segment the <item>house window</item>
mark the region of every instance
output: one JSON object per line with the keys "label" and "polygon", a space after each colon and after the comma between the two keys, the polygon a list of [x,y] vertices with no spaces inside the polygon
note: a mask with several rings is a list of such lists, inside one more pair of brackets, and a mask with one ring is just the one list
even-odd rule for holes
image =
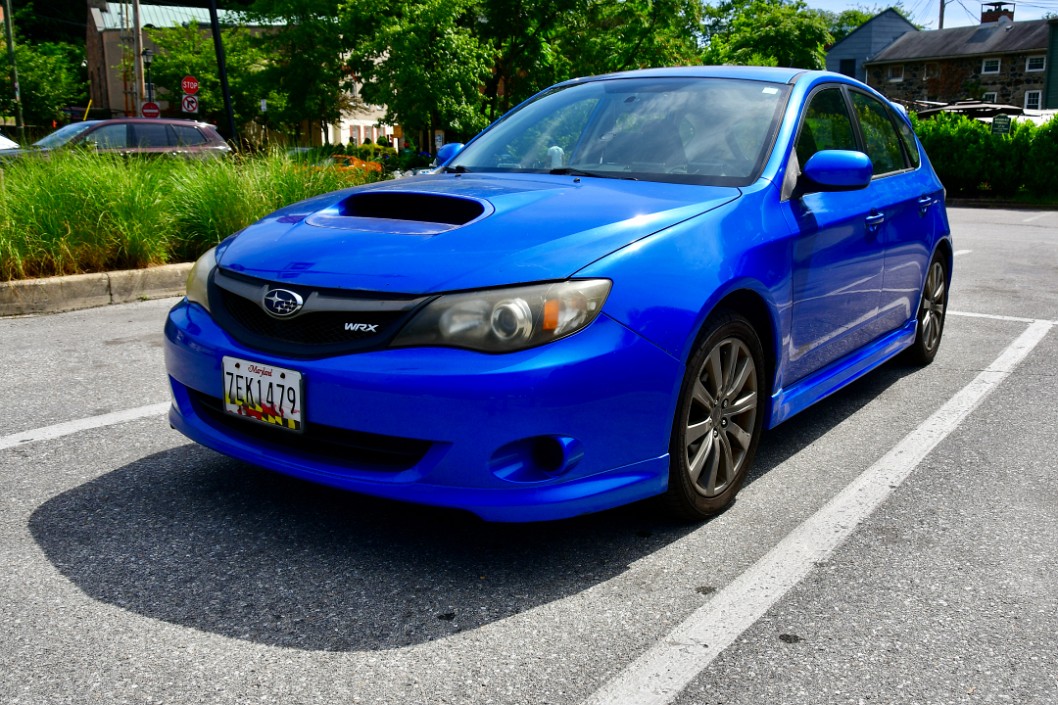
{"label": "house window", "polygon": [[1027,58],[1026,63],[1026,72],[1037,72],[1045,70],[1046,60],[1046,56],[1032,56]]}
{"label": "house window", "polygon": [[891,82],[898,82],[903,81],[904,74],[903,65],[890,65],[888,68],[888,80]]}
{"label": "house window", "polygon": [[855,78],[856,76],[856,59],[840,59],[840,65],[839,72],[844,75]]}
{"label": "house window", "polygon": [[997,92],[985,92],[982,97],[982,101],[986,103],[997,103]]}
{"label": "house window", "polygon": [[1042,91],[1038,90],[1034,90],[1032,91],[1027,91],[1025,95],[1024,108],[1027,110],[1041,110],[1041,97]]}
{"label": "house window", "polygon": [[997,74],[1000,72],[1001,64],[1001,60],[998,58],[993,58],[989,59],[983,59],[981,74]]}
{"label": "house window", "polygon": [[923,77],[927,79],[939,77],[939,67],[937,63],[933,62],[925,63],[924,69],[924,73]]}

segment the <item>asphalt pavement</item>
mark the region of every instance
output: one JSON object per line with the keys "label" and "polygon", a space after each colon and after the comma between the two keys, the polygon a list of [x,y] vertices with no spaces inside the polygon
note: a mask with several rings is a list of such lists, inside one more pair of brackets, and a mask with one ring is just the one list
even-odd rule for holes
{"label": "asphalt pavement", "polygon": [[[587,704],[1002,703],[1052,705],[1058,701],[1058,458],[1058,212],[951,209],[957,257],[945,338],[935,364],[920,370],[891,363],[764,436],[753,475],[729,511],[699,526],[673,525],[645,504],[550,524],[495,526],[463,514],[354,496],[268,473],[197,447],[169,428],[162,413],[168,397],[161,346],[161,323],[174,298],[54,314],[0,318],[0,410],[0,703],[406,703]],[[871,480],[876,503],[855,499]]]}

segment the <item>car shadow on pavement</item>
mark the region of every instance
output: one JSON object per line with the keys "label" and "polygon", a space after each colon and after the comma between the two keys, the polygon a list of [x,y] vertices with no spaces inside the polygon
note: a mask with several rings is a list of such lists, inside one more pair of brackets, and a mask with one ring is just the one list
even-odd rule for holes
{"label": "car shadow on pavement", "polygon": [[[324,651],[382,650],[423,643],[482,626],[578,593],[624,572],[629,564],[660,549],[700,527],[666,521],[650,502],[565,521],[515,525],[487,524],[463,512],[415,506],[346,493],[254,468],[191,443],[148,456],[53,498],[34,511],[29,529],[51,563],[91,598],[166,622],[261,644]],[[908,372],[903,368],[888,366],[767,435],[749,483],[809,444]]]}

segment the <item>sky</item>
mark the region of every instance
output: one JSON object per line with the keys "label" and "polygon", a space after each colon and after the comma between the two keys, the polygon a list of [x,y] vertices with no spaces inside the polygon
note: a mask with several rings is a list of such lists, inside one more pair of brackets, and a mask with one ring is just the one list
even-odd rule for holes
{"label": "sky", "polygon": [[[980,20],[980,0],[947,0],[944,24],[945,28],[978,24]],[[910,12],[912,21],[929,29],[937,29],[939,16],[939,0],[902,0],[903,7]],[[1015,2],[1014,21],[1041,19],[1048,14],[1058,15],[1058,0],[1032,0],[1028,2]],[[875,0],[805,0],[808,6],[828,11],[837,12],[853,8],[887,8],[891,4]]]}

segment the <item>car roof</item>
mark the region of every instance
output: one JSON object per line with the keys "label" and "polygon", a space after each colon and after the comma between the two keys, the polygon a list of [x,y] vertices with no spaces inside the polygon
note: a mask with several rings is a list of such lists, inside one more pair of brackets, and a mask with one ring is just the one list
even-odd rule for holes
{"label": "car roof", "polygon": [[799,69],[776,67],[737,66],[719,66],[706,65],[702,66],[690,66],[640,69],[575,79],[569,82],[574,82],[630,78],[678,77],[729,78],[784,83],[790,82],[806,71]]}
{"label": "car roof", "polygon": [[164,117],[154,118],[125,117],[123,118],[114,118],[98,120],[84,120],[82,124],[98,125],[107,124],[127,124],[131,123],[138,124],[175,124],[202,127],[214,127],[208,123],[198,121],[176,118],[168,118]]}

